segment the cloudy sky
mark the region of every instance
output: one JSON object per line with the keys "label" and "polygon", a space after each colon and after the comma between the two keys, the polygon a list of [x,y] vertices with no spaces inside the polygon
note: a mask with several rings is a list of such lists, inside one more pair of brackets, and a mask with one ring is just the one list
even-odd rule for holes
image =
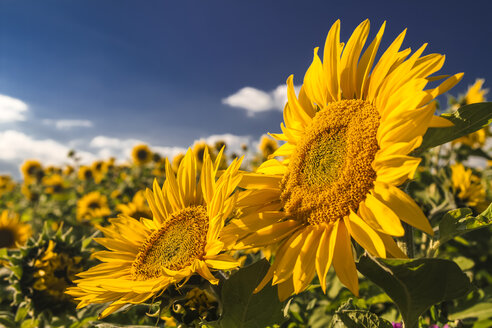
{"label": "cloudy sky", "polygon": [[461,94],[477,78],[485,78],[487,88],[492,80],[492,67],[490,63],[492,28],[486,16],[492,11],[492,2],[488,1],[275,1],[271,0],[233,1],[124,1],[99,1],[1,0],[0,5],[0,172],[18,175],[18,166],[25,158],[37,158],[47,163],[64,163],[68,149],[75,148],[86,161],[111,155],[125,160],[134,144],[141,142],[149,143],[154,150],[170,156],[200,139],[211,141],[223,139],[238,147],[243,142],[255,143],[264,132],[277,132],[282,118],[281,110],[285,101],[285,80],[291,74],[295,74],[295,83],[299,85],[312,58],[312,51],[315,46],[322,46],[329,28],[339,17],[342,23],[341,38],[346,41],[355,27],[367,17],[371,20],[371,38],[384,20],[388,23],[382,44],[384,48],[407,26],[408,31],[404,46],[415,49],[425,42],[429,43],[426,53],[439,52],[447,55],[443,73],[465,72],[465,78],[454,91]]}

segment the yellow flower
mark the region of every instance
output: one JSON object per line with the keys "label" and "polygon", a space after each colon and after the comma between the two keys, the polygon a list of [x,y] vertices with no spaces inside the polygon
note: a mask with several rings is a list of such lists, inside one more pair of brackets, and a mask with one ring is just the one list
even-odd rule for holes
{"label": "yellow flower", "polygon": [[172,163],[172,167],[174,171],[174,172],[178,172],[178,169],[183,158],[184,158],[184,154],[183,153],[179,153],[173,157]]}
{"label": "yellow flower", "polygon": [[63,192],[64,186],[64,179],[58,174],[53,174],[55,175],[48,176],[43,178],[42,182],[43,184],[46,188],[45,189],[46,193],[50,194],[54,194]]}
{"label": "yellow flower", "polygon": [[227,148],[227,145],[225,141],[223,140],[217,140],[214,144],[215,151],[220,152],[224,147],[224,152]]}
{"label": "yellow flower", "polygon": [[73,166],[69,165],[67,165],[63,171],[63,174],[67,176],[72,174],[74,171],[74,170]]}
{"label": "yellow flower", "polygon": [[228,169],[216,180],[217,168],[220,158],[214,164],[205,150],[201,177],[197,181],[197,163],[192,151],[188,150],[180,166],[176,177],[169,162],[166,160],[166,180],[162,188],[154,181],[153,192],[147,189],[146,196],[153,215],[153,220],[143,218],[139,220],[120,214],[119,219],[110,219],[111,225],[100,229],[106,237],[93,239],[110,250],[96,252],[93,256],[104,262],[78,275],[83,278],[76,281],[77,287],[69,289],[68,293],[74,296],[80,302],[78,308],[94,303],[112,303],[100,314],[103,318],[128,303],[138,304],[159,293],[170,285],[175,285],[197,273],[212,283],[217,284],[218,280],[210,271],[215,269],[228,270],[238,267],[237,260],[226,254],[221,254],[224,245],[218,238],[226,219],[234,207],[236,198],[232,194],[241,178],[238,172],[240,161],[234,161]]}
{"label": "yellow flower", "polygon": [[31,228],[29,224],[21,223],[17,214],[11,214],[8,210],[4,210],[0,216],[0,248],[16,248],[20,247],[24,245],[31,234]]}
{"label": "yellow flower", "polygon": [[[430,234],[434,233],[428,220],[415,202],[397,187],[413,176],[421,159],[407,155],[421,144],[423,135],[430,126],[451,126],[447,120],[434,116],[435,104],[432,100],[456,84],[463,74],[451,76],[434,89],[424,90],[429,81],[441,79],[428,77],[442,67],[444,55],[432,54],[421,57],[425,44],[412,55],[410,49],[399,51],[406,31],[400,34],[384,53],[373,68],[376,53],[384,31],[385,23],[361,56],[369,31],[369,21],[365,20],[358,26],[346,44],[339,42],[340,21],[335,22],[327,36],[322,63],[315,48],[313,62],[307,71],[298,98],[295,93],[292,75],[287,79],[288,102],[284,110],[285,125],[281,124],[282,134],[272,134],[276,139],[286,142],[272,154],[278,158],[265,161],[255,173],[245,174],[240,186],[247,189],[238,198],[238,206],[243,207],[243,217],[232,221],[224,230],[224,234],[234,234],[240,241],[234,248],[260,247],[274,243],[279,243],[274,262],[258,289],[270,281],[279,286],[279,297],[283,299],[306,288],[317,272],[322,288],[326,292],[326,275],[332,264],[341,282],[358,296],[358,279],[352,251],[351,237],[370,253],[380,257],[405,257],[391,237],[405,235],[400,219]],[[227,243],[234,243],[234,238],[227,237]]]}
{"label": "yellow flower", "polygon": [[77,220],[82,221],[91,221],[94,219],[99,219],[107,216],[111,214],[110,210],[107,203],[107,197],[103,195],[98,191],[94,191],[87,194],[82,197],[77,203]]}
{"label": "yellow flower", "polygon": [[469,86],[468,90],[465,96],[465,102],[466,104],[470,104],[483,102],[487,101],[485,96],[488,92],[490,90],[486,89],[482,89],[483,83],[486,81],[483,79],[476,79],[475,83],[471,86]]}
{"label": "yellow flower", "polygon": [[80,166],[77,174],[78,178],[83,181],[87,181],[93,179],[94,177],[94,175],[92,170],[90,167],[83,165],[81,166]]}
{"label": "yellow flower", "polygon": [[74,299],[65,293],[67,287],[68,287],[73,285],[72,281],[76,278],[75,275],[82,271],[81,261],[83,257],[79,256],[70,256],[69,254],[65,253],[54,252],[56,244],[50,239],[47,249],[44,252],[34,263],[35,270],[34,275],[35,280],[33,286],[34,290],[42,291],[62,302],[65,301],[71,301]]}
{"label": "yellow flower", "polygon": [[22,164],[21,169],[21,170],[24,180],[24,182],[29,184],[38,181],[42,178],[44,174],[41,163],[39,161],[35,160],[27,160]]}
{"label": "yellow flower", "polygon": [[466,169],[462,164],[458,163],[451,166],[452,174],[451,178],[452,180],[452,187],[458,198],[462,200],[467,206],[474,207],[477,211],[481,212],[485,210],[487,206],[485,189],[481,183],[480,178],[473,174],[472,169]]}
{"label": "yellow flower", "polygon": [[143,144],[134,147],[132,151],[132,158],[134,163],[140,166],[140,165],[144,165],[148,163],[152,160],[152,153],[147,145]]}
{"label": "yellow flower", "polygon": [[[488,89],[482,89],[482,86],[485,81],[484,79],[477,79],[473,85],[469,86],[468,90],[461,103],[463,105],[483,102],[487,101],[485,96],[488,92]],[[479,148],[485,145],[489,127],[487,126],[479,130],[470,134],[459,138],[452,141],[452,144],[461,143],[469,146],[473,148]]]}
{"label": "yellow flower", "polygon": [[1,196],[5,193],[11,192],[15,187],[16,184],[15,183],[9,175],[0,175],[0,196]]}
{"label": "yellow flower", "polygon": [[272,139],[265,135],[263,135],[260,140],[259,149],[262,155],[265,160],[267,158],[275,152],[278,147],[278,145],[277,141]]}
{"label": "yellow flower", "polygon": [[200,168],[204,157],[205,151],[207,151],[209,155],[213,160],[214,156],[214,152],[213,148],[209,146],[206,142],[202,141],[196,143],[193,147],[193,151],[196,156],[198,167],[199,168]]}
{"label": "yellow flower", "polygon": [[108,170],[107,163],[103,161],[96,161],[92,163],[91,167],[92,173],[93,173],[95,182],[98,183],[103,179],[106,174]]}
{"label": "yellow flower", "polygon": [[57,174],[61,174],[62,171],[61,168],[51,165],[44,169],[44,173],[47,175]]}
{"label": "yellow flower", "polygon": [[152,171],[152,175],[153,175],[156,177],[161,177],[165,176],[165,164],[166,162],[164,158],[162,158],[157,162],[156,162]]}
{"label": "yellow flower", "polygon": [[31,190],[30,185],[25,183],[21,185],[21,192],[28,200],[33,201],[37,200],[39,198],[39,194],[36,192]]}
{"label": "yellow flower", "polygon": [[125,204],[117,204],[117,210],[121,212],[123,215],[132,217],[138,219],[142,218],[152,219],[152,214],[148,206],[145,198],[144,191],[138,191],[134,196],[131,203]]}

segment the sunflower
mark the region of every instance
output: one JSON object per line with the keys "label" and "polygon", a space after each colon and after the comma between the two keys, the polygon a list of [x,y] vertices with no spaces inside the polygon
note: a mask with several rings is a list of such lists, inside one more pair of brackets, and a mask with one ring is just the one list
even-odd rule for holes
{"label": "sunflower", "polygon": [[63,171],[63,173],[66,177],[67,176],[71,175],[74,171],[74,167],[70,165],[66,165]]}
{"label": "sunflower", "polygon": [[44,174],[47,175],[60,174],[62,173],[62,169],[59,167],[55,167],[57,166],[50,165],[44,169]]}
{"label": "sunflower", "polygon": [[123,215],[132,217],[138,219],[142,217],[149,219],[152,219],[152,214],[146,202],[145,195],[144,191],[142,190],[136,193],[133,198],[131,203],[125,204],[117,204],[117,210],[121,212]]}
{"label": "sunflower", "polygon": [[0,197],[5,193],[11,192],[15,187],[16,185],[11,176],[7,175],[0,175]]}
{"label": "sunflower", "polygon": [[173,157],[172,162],[172,167],[174,171],[174,172],[178,172],[178,169],[185,155],[183,153],[179,153]]}
{"label": "sunflower", "polygon": [[45,189],[46,193],[51,194],[55,194],[63,192],[64,188],[64,179],[58,174],[54,174],[50,176],[48,176],[43,178],[42,182],[45,187]]}
{"label": "sunflower", "polygon": [[215,151],[220,152],[224,147],[224,152],[226,148],[227,150],[227,145],[225,141],[223,140],[218,140],[214,143],[214,147]]}
{"label": "sunflower", "polygon": [[462,164],[458,163],[451,166],[451,172],[452,188],[460,202],[464,203],[464,205],[472,207],[481,212],[486,209],[487,206],[485,189],[483,186],[479,177],[473,174],[472,169],[466,169]]}
{"label": "sunflower", "polygon": [[196,143],[193,147],[193,151],[196,156],[198,167],[199,168],[200,168],[203,162],[205,151],[207,151],[209,155],[213,160],[214,156],[214,149],[205,142],[201,141]]}
{"label": "sunflower", "polygon": [[97,191],[93,191],[83,196],[77,203],[77,220],[82,221],[91,221],[94,219],[99,219],[107,216],[111,214],[107,201],[107,197],[103,195]]}
{"label": "sunflower", "polygon": [[203,166],[199,180],[197,178],[197,161],[193,152],[190,148],[182,161],[176,177],[169,163],[166,159],[166,180],[162,188],[154,180],[153,191],[146,189],[146,196],[153,215],[153,220],[143,218],[139,220],[121,214],[118,219],[110,219],[111,225],[100,230],[105,234],[105,238],[94,238],[97,242],[110,250],[96,252],[93,256],[104,262],[78,275],[83,278],[76,281],[77,287],[69,289],[68,293],[74,296],[79,302],[78,309],[92,303],[111,303],[99,316],[105,317],[128,303],[137,304],[159,294],[170,285],[186,281],[195,273],[214,284],[218,284],[218,279],[212,275],[211,270],[229,270],[237,267],[238,263],[232,256],[221,253],[224,245],[218,238],[226,219],[235,205],[236,196],[232,194],[242,177],[238,172],[241,161],[234,161],[216,181],[217,170],[220,157],[213,163],[205,150]]}
{"label": "sunflower", "polygon": [[82,256],[71,256],[70,254],[63,252],[56,252],[55,249],[56,244],[50,239],[48,246],[38,259],[35,260],[34,265],[34,272],[33,276],[35,280],[33,286],[34,289],[38,291],[42,291],[59,301],[72,301],[71,297],[65,293],[68,286],[71,286],[76,274],[82,271]]}
{"label": "sunflower", "polygon": [[143,144],[135,146],[132,150],[132,156],[133,162],[137,165],[144,165],[148,163],[152,160],[153,155],[150,149],[147,145]]}
{"label": "sunflower", "polygon": [[0,216],[0,248],[17,248],[24,245],[31,234],[31,227],[27,224],[21,223],[17,214],[11,214],[8,210],[4,210]]}
{"label": "sunflower", "polygon": [[[158,162],[155,163],[152,171],[152,175],[156,177],[164,177],[165,175],[165,165],[166,161],[165,158],[161,158]],[[175,167],[177,168],[179,165]],[[174,170],[174,167],[173,168]]]}
{"label": "sunflower", "polygon": [[106,163],[106,162],[99,160],[92,163],[91,166],[92,174],[93,172],[95,182],[98,183],[103,179],[106,174],[108,170]]}
{"label": "sunflower", "polygon": [[385,22],[374,39],[361,56],[361,52],[369,33],[369,21],[365,20],[358,26],[346,44],[339,42],[340,21],[336,21],[328,33],[322,63],[314,48],[314,59],[306,74],[298,98],[295,93],[292,75],[287,79],[288,101],[283,112],[285,124],[281,124],[282,134],[272,134],[276,139],[286,142],[270,157],[275,157],[263,163],[255,173],[245,174],[240,186],[247,189],[238,198],[238,206],[243,207],[241,217],[233,221],[223,230],[224,236],[228,234],[227,243],[234,242],[233,234],[239,241],[235,249],[278,244],[275,260],[257,291],[272,279],[272,284],[278,284],[279,297],[283,299],[306,288],[317,272],[322,288],[326,293],[326,275],[332,264],[341,282],[351,290],[353,294],[358,295],[358,279],[352,251],[351,237],[370,253],[383,258],[405,256],[392,238],[405,235],[400,219],[432,235],[432,229],[426,217],[414,201],[397,187],[413,176],[421,159],[407,155],[419,145],[428,127],[451,126],[447,120],[434,116],[435,104],[432,100],[456,84],[463,74],[451,76],[434,89],[423,90],[428,82],[444,79],[443,77],[428,77],[442,67],[445,57],[439,54],[421,55],[427,45],[423,45],[412,56],[410,49],[399,51],[405,34],[404,30],[382,55],[373,69],[373,64],[385,27]]}
{"label": "sunflower", "polygon": [[[486,81],[483,79],[477,79],[473,85],[469,86],[468,90],[466,94],[461,101],[456,107],[458,107],[461,105],[466,105],[475,103],[486,102],[486,97],[484,96],[488,93],[488,89],[482,89],[483,83]],[[479,148],[485,145],[489,127],[487,126],[483,128],[470,134],[464,136],[452,141],[452,144],[461,143],[469,146],[473,148]]]}
{"label": "sunflower", "polygon": [[91,180],[95,177],[94,176],[92,169],[90,167],[83,165],[79,167],[77,175],[79,179],[79,180],[86,181]]}
{"label": "sunflower", "polygon": [[21,169],[21,170],[24,180],[24,182],[29,184],[38,181],[42,178],[44,174],[42,166],[40,162],[36,160],[27,160],[22,164]]}
{"label": "sunflower", "polygon": [[278,147],[278,145],[277,141],[272,139],[265,135],[264,134],[261,138],[260,143],[258,147],[262,155],[265,159],[267,158],[275,152]]}

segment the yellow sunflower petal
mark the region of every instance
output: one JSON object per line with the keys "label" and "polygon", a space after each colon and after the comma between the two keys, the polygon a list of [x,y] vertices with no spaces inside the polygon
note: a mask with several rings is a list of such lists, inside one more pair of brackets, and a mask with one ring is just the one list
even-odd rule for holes
{"label": "yellow sunflower petal", "polygon": [[293,272],[293,277],[294,289],[295,293],[299,293],[306,288],[313,278],[315,274],[315,264],[316,254],[318,246],[318,242],[320,235],[322,231],[318,229],[312,229],[306,238],[297,259]]}
{"label": "yellow sunflower petal", "polygon": [[368,250],[372,254],[384,258],[386,257],[386,251],[383,242],[375,230],[374,230],[366,223],[356,214],[352,210],[348,216],[344,217],[344,222],[347,228],[350,235],[364,248]]}
{"label": "yellow sunflower petal", "polygon": [[393,210],[379,200],[374,196],[372,194],[368,194],[366,200],[361,206],[362,214],[365,221],[372,222],[376,222],[380,227],[381,231],[390,235],[395,236],[404,236],[404,230],[398,217],[393,211]]}
{"label": "yellow sunflower petal", "polygon": [[376,181],[374,189],[374,195],[382,202],[395,211],[400,219],[432,236],[434,233],[428,219],[426,217],[422,211],[412,199],[408,195],[398,188],[388,184],[377,182]]}
{"label": "yellow sunflower petal", "polygon": [[336,237],[338,229],[338,222],[334,223],[336,224],[330,225],[324,224],[320,226],[323,232],[320,239],[316,255],[316,269],[318,277],[320,281],[321,287],[324,293],[326,293],[326,276],[330,267],[331,267],[335,247]]}
{"label": "yellow sunflower petal", "polygon": [[344,223],[340,221],[336,238],[335,250],[333,260],[333,265],[337,275],[340,280],[354,295],[358,296],[358,289],[359,289],[357,272],[352,253],[352,248],[349,235]]}

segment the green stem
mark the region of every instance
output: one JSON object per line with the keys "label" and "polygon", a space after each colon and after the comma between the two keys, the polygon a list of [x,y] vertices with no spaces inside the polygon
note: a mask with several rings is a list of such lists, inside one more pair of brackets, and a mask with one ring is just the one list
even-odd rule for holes
{"label": "green stem", "polygon": [[406,253],[409,258],[414,258],[415,256],[415,249],[414,238],[413,227],[408,224],[404,222],[402,224],[405,231],[405,235],[404,235],[403,239],[405,250]]}

